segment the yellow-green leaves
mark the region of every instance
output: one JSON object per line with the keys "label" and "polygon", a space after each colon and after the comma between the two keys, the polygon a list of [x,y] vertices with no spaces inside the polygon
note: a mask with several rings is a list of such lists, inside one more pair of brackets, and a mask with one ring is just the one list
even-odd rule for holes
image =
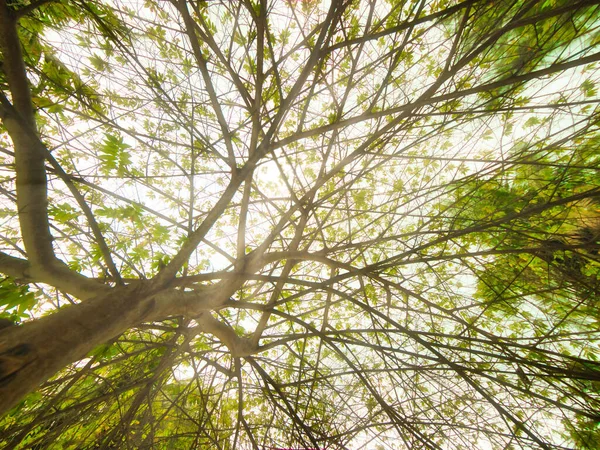
{"label": "yellow-green leaves", "polygon": [[108,175],[116,172],[117,175],[122,176],[126,173],[131,162],[131,154],[126,150],[132,147],[125,143],[121,135],[111,134],[107,133],[103,142],[99,149],[100,170],[103,174]]}
{"label": "yellow-green leaves", "polygon": [[28,312],[34,307],[37,302],[35,295],[29,291],[28,285],[17,284],[11,277],[6,277],[0,280],[0,318],[8,318],[13,321],[18,321],[21,319],[29,318]]}

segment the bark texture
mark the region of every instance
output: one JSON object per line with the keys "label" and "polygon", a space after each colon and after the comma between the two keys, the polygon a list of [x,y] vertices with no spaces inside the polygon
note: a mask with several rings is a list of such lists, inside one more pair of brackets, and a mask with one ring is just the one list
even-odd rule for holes
{"label": "bark texture", "polygon": [[144,320],[152,312],[155,302],[152,295],[144,287],[128,287],[116,288],[111,292],[88,300],[80,304],[67,307],[60,311],[49,316],[18,326],[7,327],[0,331],[0,414],[4,413],[17,403],[23,396],[36,388],[60,369],[75,361],[82,359],[94,348]]}

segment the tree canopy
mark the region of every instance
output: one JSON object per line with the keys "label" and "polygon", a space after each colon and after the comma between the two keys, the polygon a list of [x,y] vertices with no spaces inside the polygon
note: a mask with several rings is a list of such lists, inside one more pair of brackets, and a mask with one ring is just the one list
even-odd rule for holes
{"label": "tree canopy", "polygon": [[600,449],[600,105],[600,8],[592,0],[169,0],[0,0],[0,413],[0,447],[8,449],[309,449]]}

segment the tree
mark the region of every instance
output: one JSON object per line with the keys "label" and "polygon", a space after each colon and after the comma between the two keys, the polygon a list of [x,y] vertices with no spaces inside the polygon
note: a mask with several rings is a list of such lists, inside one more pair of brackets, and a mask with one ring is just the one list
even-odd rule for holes
{"label": "tree", "polygon": [[599,285],[599,116],[597,88],[600,34],[597,2],[586,0],[409,1],[357,0],[130,1],[0,0],[2,201],[0,298],[4,326],[0,331],[0,441],[5,448],[454,448],[597,448],[600,442]]}

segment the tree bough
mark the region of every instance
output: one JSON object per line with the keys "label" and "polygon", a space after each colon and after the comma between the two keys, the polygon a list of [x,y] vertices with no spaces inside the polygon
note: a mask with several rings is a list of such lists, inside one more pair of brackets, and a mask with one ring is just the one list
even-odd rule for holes
{"label": "tree bough", "polygon": [[330,448],[596,448],[600,439],[600,365],[598,361],[599,262],[598,106],[600,11],[596,1],[476,1],[451,2],[378,0],[286,1],[13,1],[0,0],[0,293],[0,445],[4,448]]}

